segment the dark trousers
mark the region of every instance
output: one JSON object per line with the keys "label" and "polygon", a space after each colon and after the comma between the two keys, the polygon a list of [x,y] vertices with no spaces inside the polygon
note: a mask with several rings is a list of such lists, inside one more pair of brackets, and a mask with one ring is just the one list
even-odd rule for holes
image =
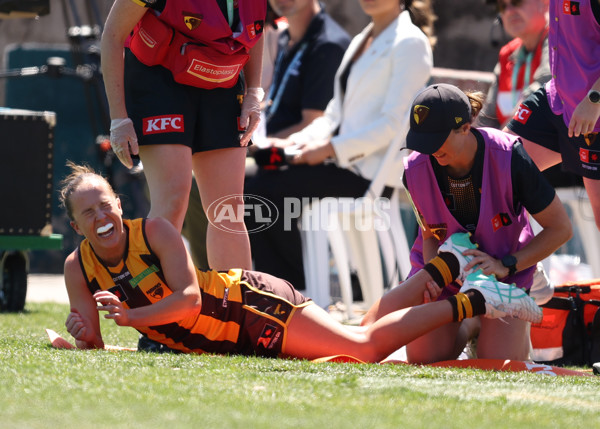
{"label": "dark trousers", "polygon": [[297,289],[305,289],[301,239],[297,221],[293,220],[290,228],[286,231],[284,219],[286,206],[283,198],[298,198],[351,197],[356,198],[363,197],[371,182],[347,169],[340,168],[333,164],[322,164],[315,166],[290,166],[286,169],[276,170],[260,170],[253,176],[247,176],[245,183],[245,194],[253,194],[267,199],[278,208],[279,217],[268,229],[258,232],[250,232],[257,228],[254,219],[246,216],[245,221],[249,231],[255,270],[268,273],[287,280]]}

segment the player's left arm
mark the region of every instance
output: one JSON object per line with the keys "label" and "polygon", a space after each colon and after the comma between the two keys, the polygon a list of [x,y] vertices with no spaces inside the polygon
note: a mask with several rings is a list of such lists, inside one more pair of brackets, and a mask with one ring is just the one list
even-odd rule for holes
{"label": "player's left arm", "polygon": [[66,259],[64,267],[64,273],[65,283],[69,298],[70,308],[70,312],[65,323],[67,330],[75,339],[76,345],[79,349],[105,348],[101,334],[98,314],[96,308],[96,304],[88,287],[85,277],[78,260],[78,251],[76,250],[69,255]]}
{"label": "player's left arm", "polygon": [[[595,103],[591,102],[586,92],[586,94],[574,111],[569,123],[568,132],[569,137],[584,135],[593,132],[594,129],[600,117],[600,103]],[[600,91],[600,77],[592,86],[590,90]]]}
{"label": "player's left arm", "polygon": [[195,269],[179,233],[169,222],[162,218],[146,219],[146,236],[153,251],[158,256],[167,285],[172,293],[159,301],[147,306],[130,309],[126,309],[115,295],[107,291],[95,292],[94,299],[101,304],[98,311],[107,311],[106,318],[114,319],[117,324],[123,326],[147,326],[160,325],[179,321],[199,311],[201,304],[201,296]]}

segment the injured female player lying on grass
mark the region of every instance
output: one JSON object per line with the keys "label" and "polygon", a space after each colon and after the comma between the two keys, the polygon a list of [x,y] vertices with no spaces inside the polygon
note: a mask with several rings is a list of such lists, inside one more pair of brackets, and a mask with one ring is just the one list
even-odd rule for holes
{"label": "injured female player lying on grass", "polygon": [[441,246],[439,255],[418,273],[383,297],[366,315],[369,323],[359,328],[348,327],[336,321],[326,312],[294,289],[288,282],[265,273],[236,269],[225,272],[196,270],[179,234],[170,223],[161,218],[124,220],[119,199],[107,181],[88,167],[69,163],[72,173],[62,182],[61,200],[71,220],[72,227],[85,238],[65,261],[65,278],[71,309],[66,322],[67,331],[75,338],[77,348],[104,348],[98,312],[108,312],[103,316],[122,326],[131,326],[151,339],[181,352],[235,354],[312,359],[335,355],[349,355],[366,362],[378,362],[412,340],[447,323],[477,316],[493,318],[514,317],[533,322],[541,321],[542,311],[526,293],[512,285],[502,283],[490,276],[470,276],[458,294],[447,299],[407,308],[413,302],[421,302],[426,291],[436,296],[440,288],[457,278],[468,261],[462,254],[464,247],[475,248],[466,234],[454,234]]}

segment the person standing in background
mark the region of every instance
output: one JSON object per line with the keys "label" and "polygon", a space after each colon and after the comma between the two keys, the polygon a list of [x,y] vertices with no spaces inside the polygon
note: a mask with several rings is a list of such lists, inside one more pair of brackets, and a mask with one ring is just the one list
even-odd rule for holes
{"label": "person standing in background", "polygon": [[[260,119],[260,103],[264,95],[260,85],[263,45],[262,34],[266,12],[266,0],[217,0],[213,1],[173,0],[116,0],[108,16],[102,37],[102,69],[111,117],[111,145],[119,160],[131,169],[133,155],[140,155],[149,189],[151,205],[149,217],[164,217],[181,231],[188,203],[193,171],[205,210],[214,202],[224,196],[240,196],[228,199],[234,211],[244,202],[242,198],[246,149]],[[243,222],[224,219],[220,229],[210,223],[207,234],[208,264],[216,270],[231,266],[251,268],[251,252],[247,233]]]}
{"label": "person standing in background", "polygon": [[518,104],[533,92],[542,87],[551,77],[548,55],[547,24],[548,0],[496,0],[498,12],[504,29],[513,39],[500,49],[498,61],[495,67],[494,72],[496,79],[488,91],[483,109],[476,120],[476,125],[498,128],[502,128],[512,117]]}
{"label": "person standing in background", "polygon": [[[209,222],[203,207],[196,181],[193,178],[189,198],[188,206],[185,216],[182,231],[182,235],[187,239],[194,264],[197,268],[206,270],[210,268],[207,255],[207,231]],[[264,29],[262,35],[264,42],[262,69],[261,86],[266,93],[272,81],[273,67],[277,52],[277,42],[279,34],[287,28],[287,22],[285,18],[281,18],[274,12],[269,3],[267,3],[267,12]],[[266,137],[266,127],[264,113],[264,109],[261,109],[261,120],[252,137],[253,146],[249,146],[249,152],[254,148],[261,147]]]}
{"label": "person standing in background", "polygon": [[565,1],[549,0],[549,56],[552,79],[542,88],[532,94],[520,105],[505,130],[521,137],[525,150],[541,171],[560,163],[563,169],[583,177],[583,181],[594,215],[596,225],[600,230],[600,141],[597,137],[600,127],[600,0]]}

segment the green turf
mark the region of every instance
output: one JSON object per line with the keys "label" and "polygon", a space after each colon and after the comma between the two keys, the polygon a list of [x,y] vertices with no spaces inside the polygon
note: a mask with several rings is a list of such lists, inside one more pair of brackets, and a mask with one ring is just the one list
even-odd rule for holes
{"label": "green turf", "polygon": [[[257,358],[153,354],[124,352],[55,350],[50,347],[43,328],[51,328],[70,340],[63,325],[69,307],[61,304],[28,304],[24,313],[0,315],[0,428],[180,428],[462,428],[600,428],[600,377],[555,377],[524,373],[507,373],[397,365],[318,364],[301,361],[270,360]],[[103,333],[107,343],[128,346],[136,346],[137,332],[128,328],[119,328],[111,322],[103,320]]]}

